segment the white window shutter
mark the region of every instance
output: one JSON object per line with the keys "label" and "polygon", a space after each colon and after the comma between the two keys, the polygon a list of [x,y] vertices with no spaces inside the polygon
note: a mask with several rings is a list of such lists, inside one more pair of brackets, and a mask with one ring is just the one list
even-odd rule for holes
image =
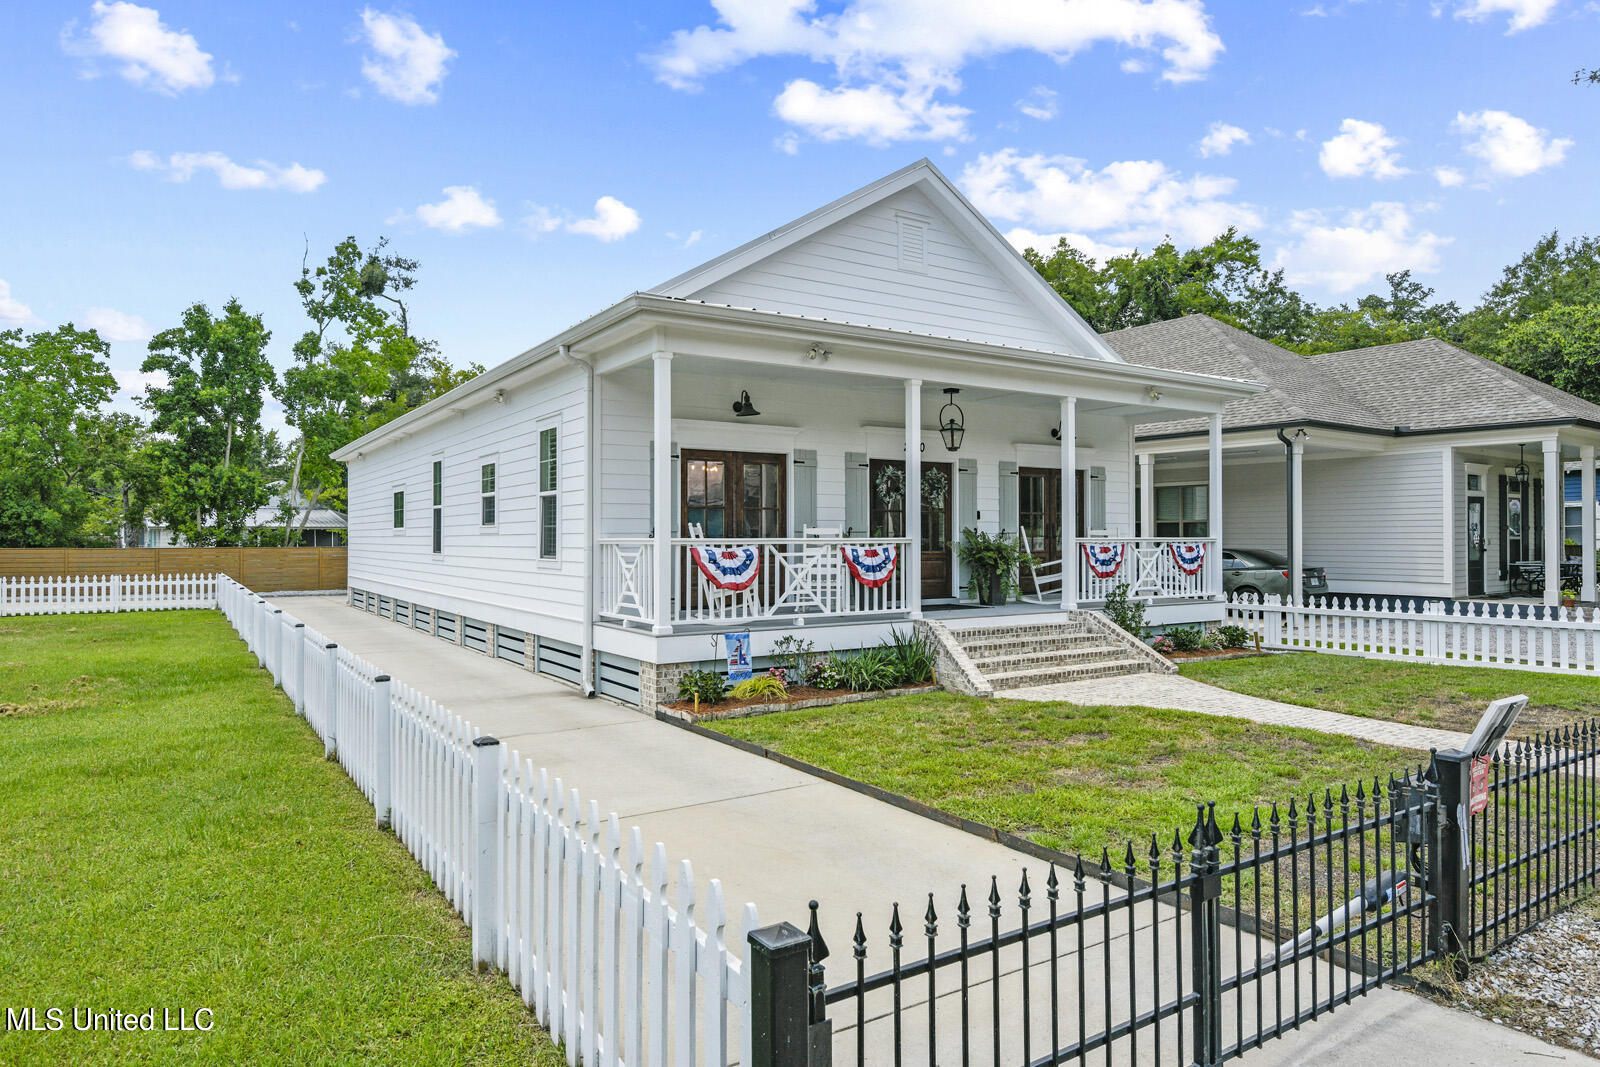
{"label": "white window shutter", "polygon": [[791,535],[802,534],[806,526],[816,526],[818,522],[817,495],[817,454],[815,450],[797,449],[793,456],[793,486],[794,514],[790,521]]}

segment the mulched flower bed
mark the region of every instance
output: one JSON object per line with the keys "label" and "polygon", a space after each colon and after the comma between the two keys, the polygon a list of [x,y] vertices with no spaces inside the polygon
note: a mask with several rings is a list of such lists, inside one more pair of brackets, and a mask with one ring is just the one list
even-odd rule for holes
{"label": "mulched flower bed", "polygon": [[697,714],[693,701],[680,701],[663,705],[663,709],[694,721],[708,721],[869,700],[937,690],[939,686],[931,684],[876,691],[863,691],[844,689],[830,690],[807,686],[790,686],[786,699],[778,701],[756,699],[743,701],[727,699],[711,704],[702,703]]}
{"label": "mulched flower bed", "polygon": [[1176,651],[1161,653],[1166,658],[1173,661],[1180,661],[1200,659],[1231,659],[1264,656],[1268,654],[1248,649],[1202,649],[1190,651]]}

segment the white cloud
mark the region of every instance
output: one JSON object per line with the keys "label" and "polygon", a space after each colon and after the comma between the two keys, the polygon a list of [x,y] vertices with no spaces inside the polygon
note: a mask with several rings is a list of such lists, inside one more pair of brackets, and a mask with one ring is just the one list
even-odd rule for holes
{"label": "white cloud", "polygon": [[1479,21],[1501,14],[1509,16],[1507,33],[1514,33],[1537,26],[1545,22],[1560,0],[1462,0],[1456,10],[1456,17]]}
{"label": "white cloud", "polygon": [[858,138],[874,145],[909,139],[939,140],[963,137],[967,108],[932,101],[932,90],[910,90],[897,92],[881,85],[828,89],[804,78],[790,81],[774,101],[774,111],[780,118],[824,141]]}
{"label": "white cloud", "polygon": [[615,241],[637,230],[640,224],[640,215],[620,200],[610,196],[601,196],[595,203],[593,217],[571,221],[565,226],[569,232],[590,235],[606,242]]}
{"label": "white cloud", "polygon": [[96,330],[104,340],[112,342],[130,342],[146,339],[152,336],[153,330],[141,317],[104,307],[91,307],[82,315],[81,323],[84,327]]}
{"label": "white cloud", "polygon": [[702,230],[697,229],[690,232],[687,237],[683,240],[681,247],[686,249],[698,243],[702,238],[703,234]]}
{"label": "white cloud", "polygon": [[136,169],[162,173],[169,181],[187,182],[199,171],[212,171],[224,189],[280,189],[296,193],[311,193],[325,182],[326,176],[322,171],[305,167],[298,163],[282,166],[259,160],[252,166],[237,163],[221,152],[187,153],[174,153],[164,160],[152,152],[141,150],[129,156],[129,164]]}
{"label": "white cloud", "polygon": [[521,221],[523,227],[529,236],[536,239],[543,235],[561,229],[564,223],[562,219],[543,206],[532,205],[529,213]]}
{"label": "white cloud", "polygon": [[1375,202],[1365,209],[1351,210],[1335,221],[1316,211],[1295,212],[1289,228],[1296,239],[1279,253],[1274,266],[1283,267],[1290,283],[1322,285],[1335,292],[1345,292],[1386,273],[1407,268],[1422,273],[1438,269],[1441,248],[1451,240],[1416,228],[1410,212],[1402,203]]}
{"label": "white cloud", "polygon": [[1341,124],[1340,133],[1322,144],[1319,160],[1322,168],[1329,177],[1338,178],[1369,176],[1379,180],[1397,178],[1410,172],[1400,165],[1400,157],[1394,150],[1398,145],[1398,140],[1390,136],[1382,125],[1347,117]]}
{"label": "white cloud", "polygon": [[1005,232],[1004,238],[1019,251],[1031,248],[1045,256],[1055,249],[1059,241],[1064,238],[1074,248],[1102,264],[1109,258],[1128,254],[1134,250],[1133,246],[1103,243],[1085,234],[1069,232],[1043,233],[1019,226]]}
{"label": "white cloud", "polygon": [[1203,157],[1224,156],[1230,154],[1235,144],[1248,145],[1252,143],[1248,132],[1237,126],[1218,121],[1211,123],[1206,134],[1197,144],[1199,154]]}
{"label": "white cloud", "polygon": [[1023,99],[1017,101],[1015,106],[1026,116],[1042,121],[1047,121],[1056,117],[1058,113],[1058,93],[1042,85],[1033,87]]}
{"label": "white cloud", "polygon": [[827,139],[858,137],[878,143],[910,137],[952,139],[964,136],[966,110],[934,97],[960,91],[959,71],[970,62],[1016,51],[1041,52],[1061,62],[1099,43],[1111,43],[1161,55],[1168,81],[1184,82],[1203,77],[1224,48],[1200,0],[1033,0],[983,5],[966,0],[845,0],[835,9],[819,13],[815,0],[713,0],[718,23],[674,32],[658,53],[648,57],[661,81],[677,89],[696,90],[706,77],[762,57],[797,56],[833,67],[838,84],[828,89],[806,79],[790,80],[777,102],[779,115]]}
{"label": "white cloud", "polygon": [[493,201],[485,199],[474,186],[450,186],[444,188],[445,199],[437,203],[419,205],[415,213],[418,220],[428,227],[454,233],[460,233],[473,229],[498,227],[502,221]]}
{"label": "white cloud", "polygon": [[404,104],[431,104],[437,101],[439,88],[446,74],[446,64],[458,54],[447,46],[440,35],[426,33],[410,15],[379,12],[367,7],[361,13],[364,41],[376,55],[363,56],[362,73],[380,93]]}
{"label": "white cloud", "polygon": [[164,388],[169,384],[169,375],[164,371],[158,370],[147,372],[132,368],[126,369],[112,368],[112,374],[120,390],[131,396],[141,396],[149,386]]}
{"label": "white cloud", "polygon": [[1156,241],[1167,235],[1192,243],[1205,243],[1231,226],[1256,227],[1263,221],[1252,206],[1224,199],[1234,191],[1234,179],[1200,174],[1183,176],[1158,161],[1121,161],[1094,171],[1084,160],[1066,156],[1022,155],[1012,148],[981,155],[963,170],[961,184],[980,211],[1042,233],[1098,234],[1098,239],[1119,246]]}
{"label": "white cloud", "polygon": [[1433,173],[1440,186],[1447,188],[1461,186],[1465,181],[1465,175],[1458,168],[1446,166],[1435,167]]}
{"label": "white cloud", "polygon": [[[62,32],[62,48],[70,54],[90,59],[103,58],[119,64],[119,74],[134,85],[171,95],[185,90],[209,88],[215,80],[211,55],[201,50],[194,36],[186,32],[171,30],[162,22],[158,11],[121,0],[108,4],[99,0],[91,5],[91,19],[86,33],[80,36],[73,21]],[[96,72],[92,66],[86,71],[92,77]]]}
{"label": "white cloud", "polygon": [[788,131],[774,139],[774,146],[785,154],[793,156],[798,154],[800,146],[800,139],[794,132]]}
{"label": "white cloud", "polygon": [[1473,113],[1458,113],[1453,125],[1458,132],[1469,139],[1465,147],[1468,152],[1482,160],[1493,175],[1504,177],[1522,177],[1562,162],[1574,141],[1566,138],[1552,138],[1547,130],[1537,128],[1520,118],[1500,110],[1484,110]]}
{"label": "white cloud", "polygon": [[12,296],[8,282],[0,278],[0,325],[11,327],[26,325],[34,322],[35,318],[30,308]]}
{"label": "white cloud", "polygon": [[1122,61],[1119,65],[1119,69],[1123,72],[1129,74],[1137,74],[1145,72],[1148,68],[1147,62],[1134,58],[1130,58]]}

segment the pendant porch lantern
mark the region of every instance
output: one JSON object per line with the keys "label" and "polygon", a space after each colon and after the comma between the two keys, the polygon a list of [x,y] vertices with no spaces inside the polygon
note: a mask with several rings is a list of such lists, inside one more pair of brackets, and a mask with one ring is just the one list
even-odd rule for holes
{"label": "pendant porch lantern", "polygon": [[947,387],[943,391],[949,398],[939,412],[939,430],[948,452],[958,452],[964,437],[964,412],[955,401],[955,395],[959,393],[959,389]]}
{"label": "pendant porch lantern", "polygon": [[1530,480],[1530,471],[1524,460],[1524,452],[1525,446],[1519,444],[1519,462],[1510,475],[1509,482],[1512,489],[1519,492],[1526,488]]}

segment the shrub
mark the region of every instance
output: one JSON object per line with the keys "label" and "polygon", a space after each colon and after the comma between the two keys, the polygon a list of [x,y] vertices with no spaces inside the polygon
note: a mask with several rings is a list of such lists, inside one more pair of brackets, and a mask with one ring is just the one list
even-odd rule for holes
{"label": "shrub", "polygon": [[864,650],[843,660],[842,671],[845,683],[849,688],[861,691],[874,691],[892,687],[896,679],[895,666],[889,650],[886,645]]}
{"label": "shrub", "polygon": [[733,700],[760,700],[771,702],[782,700],[787,697],[787,687],[781,678],[769,673],[765,675],[759,675],[738,683],[728,693]]}
{"label": "shrub", "polygon": [[1171,639],[1164,635],[1154,639],[1150,644],[1151,648],[1157,652],[1164,655],[1175,650]]}
{"label": "shrub", "polygon": [[1213,634],[1222,648],[1231,649],[1241,649],[1250,647],[1253,643],[1253,636],[1250,630],[1243,626],[1235,624],[1227,624],[1216,628]]}
{"label": "shrub", "polygon": [[958,559],[967,567],[969,575],[967,594],[972,599],[987,598],[991,577],[1000,577],[1002,602],[1007,601],[1018,594],[1017,569],[1025,559],[1019,543],[1011,538],[1004,531],[992,535],[973,528],[966,528],[957,549]]}
{"label": "shrub", "polygon": [[1118,626],[1140,640],[1146,639],[1149,634],[1145,619],[1146,604],[1141,601],[1130,599],[1128,595],[1129,587],[1128,583],[1121,583],[1107,593],[1102,613]]}
{"label": "shrub", "polygon": [[777,668],[783,672],[782,676],[787,682],[804,678],[808,662],[814,653],[814,645],[809,641],[793,635],[788,635],[776,641],[772,649],[772,657]]}
{"label": "shrub", "polygon": [[814,659],[808,667],[805,677],[806,684],[822,689],[832,690],[842,688],[846,685],[842,658],[832,652],[827,655]]}
{"label": "shrub", "polygon": [[697,696],[701,704],[713,704],[723,699],[727,688],[724,676],[712,670],[692,671],[684,675],[679,684],[679,701],[693,701]]}
{"label": "shrub", "polygon": [[881,647],[886,650],[893,678],[884,688],[917,685],[926,682],[933,675],[935,652],[932,643],[914,631],[895,630]]}
{"label": "shrub", "polygon": [[1175,651],[1193,651],[1203,648],[1205,640],[1205,632],[1200,626],[1183,626],[1169,629],[1165,635]]}

